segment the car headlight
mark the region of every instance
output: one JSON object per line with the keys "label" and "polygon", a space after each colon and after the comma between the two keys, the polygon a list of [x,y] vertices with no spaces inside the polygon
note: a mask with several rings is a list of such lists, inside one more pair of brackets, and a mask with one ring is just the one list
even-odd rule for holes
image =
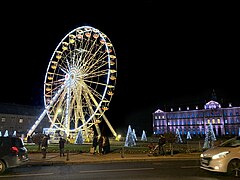
{"label": "car headlight", "polygon": [[213,156],[212,155],[212,159],[217,159],[226,157],[227,154],[229,154],[229,151],[226,151],[219,153]]}

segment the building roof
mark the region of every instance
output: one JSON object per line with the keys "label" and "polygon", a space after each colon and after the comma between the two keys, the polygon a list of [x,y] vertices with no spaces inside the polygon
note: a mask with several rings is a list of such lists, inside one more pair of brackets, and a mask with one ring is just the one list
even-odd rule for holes
{"label": "building roof", "polygon": [[35,106],[25,105],[10,103],[0,103],[0,114],[9,114],[22,115],[33,116],[37,116],[41,114],[44,109],[44,107]]}

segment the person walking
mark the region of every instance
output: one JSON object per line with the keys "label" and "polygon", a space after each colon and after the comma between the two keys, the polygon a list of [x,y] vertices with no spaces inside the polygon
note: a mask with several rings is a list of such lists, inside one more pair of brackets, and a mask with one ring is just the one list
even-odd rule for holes
{"label": "person walking", "polygon": [[59,143],[60,157],[65,156],[64,153],[64,149],[66,141],[66,140],[61,137],[60,138]]}
{"label": "person walking", "polygon": [[44,136],[41,143],[42,157],[42,158],[46,158],[47,151],[48,145],[48,139],[49,139],[47,135],[44,135]]}

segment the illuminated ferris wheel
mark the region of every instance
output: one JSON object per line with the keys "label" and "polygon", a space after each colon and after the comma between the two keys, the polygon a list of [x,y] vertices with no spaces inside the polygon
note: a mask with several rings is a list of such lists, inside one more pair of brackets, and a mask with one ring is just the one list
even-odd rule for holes
{"label": "illuminated ferris wheel", "polygon": [[65,132],[68,135],[73,132],[82,131],[84,136],[88,136],[89,129],[95,127],[98,134],[101,134],[99,127],[99,124],[103,119],[109,127],[115,137],[118,136],[104,114],[108,110],[110,102],[114,93],[117,75],[117,61],[115,51],[113,45],[108,37],[102,32],[95,28],[88,26],[83,26],[75,29],[70,32],[60,41],[52,55],[46,72],[44,84],[44,98],[45,112],[50,120],[51,124],[50,128],[55,128]]}

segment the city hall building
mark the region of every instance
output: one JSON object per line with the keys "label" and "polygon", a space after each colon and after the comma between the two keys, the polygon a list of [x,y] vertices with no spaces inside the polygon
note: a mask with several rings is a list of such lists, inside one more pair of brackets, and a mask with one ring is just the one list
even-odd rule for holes
{"label": "city hall building", "polygon": [[212,124],[213,130],[216,136],[229,135],[240,135],[240,107],[234,107],[230,104],[226,107],[221,107],[221,104],[214,100],[211,100],[205,104],[203,109],[199,109],[197,105],[194,110],[190,110],[187,106],[186,110],[182,110],[179,108],[175,111],[171,108],[170,112],[165,112],[160,109],[156,110],[153,114],[153,133],[157,135],[158,134],[163,134],[167,132],[171,132],[174,133],[178,130],[181,135],[187,135],[189,131],[191,135],[204,135],[210,123]]}

